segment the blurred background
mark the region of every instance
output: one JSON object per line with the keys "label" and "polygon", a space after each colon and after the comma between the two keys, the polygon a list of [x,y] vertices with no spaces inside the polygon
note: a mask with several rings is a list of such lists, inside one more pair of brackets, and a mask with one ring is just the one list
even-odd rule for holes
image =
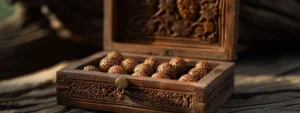
{"label": "blurred background", "polygon": [[79,0],[67,0],[63,1],[59,0],[0,0],[0,74],[0,78],[4,79],[22,75],[28,73],[34,72],[41,69],[46,68],[64,60],[69,60],[82,58],[86,56],[101,50],[102,46],[102,30],[103,26],[102,22],[103,18],[103,0],[91,0],[90,2],[86,3]]}

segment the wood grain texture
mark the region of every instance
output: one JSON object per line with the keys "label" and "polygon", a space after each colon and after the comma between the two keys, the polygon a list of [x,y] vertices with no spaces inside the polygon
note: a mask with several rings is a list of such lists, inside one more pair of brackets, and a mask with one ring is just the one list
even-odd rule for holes
{"label": "wood grain texture", "polygon": [[245,59],[243,57],[239,63],[238,61],[236,70],[237,76],[235,77],[236,85],[234,94],[232,96],[218,113],[227,113],[231,112],[240,113],[278,113],[280,112],[295,113],[299,112],[299,108],[298,95],[300,87],[299,86],[299,72],[300,66],[296,62],[300,61],[299,54],[287,54],[283,55],[276,55],[271,58],[267,57],[258,57],[254,59],[249,58]]}
{"label": "wood grain texture", "polygon": [[[21,93],[25,91],[29,91],[32,89],[38,88],[39,87],[43,85],[48,85],[55,82],[55,79],[56,71],[68,65],[70,63],[65,62],[53,66],[43,70],[20,77],[7,80],[2,80],[0,84],[1,92],[0,90],[0,95],[3,97],[15,96],[10,94],[12,93],[17,94],[17,92]],[[15,88],[10,88],[13,87]]]}

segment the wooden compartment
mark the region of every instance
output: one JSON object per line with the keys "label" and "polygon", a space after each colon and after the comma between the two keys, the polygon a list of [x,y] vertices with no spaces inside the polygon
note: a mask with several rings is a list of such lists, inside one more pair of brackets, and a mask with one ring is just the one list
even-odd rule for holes
{"label": "wooden compartment", "polygon": [[[198,82],[197,83],[191,82],[180,82],[176,80],[169,80],[155,79],[148,77],[134,77],[129,75],[113,74],[109,74],[101,72],[82,71],[83,67],[87,65],[94,65],[98,63],[100,59],[106,56],[107,52],[100,52],[79,62],[69,66],[61,70],[57,73],[57,95],[58,103],[68,106],[90,109],[99,110],[118,112],[139,112],[143,113],[148,112],[189,112],[193,113],[206,112],[212,112],[217,110],[230,96],[233,90],[234,84],[234,63],[229,62],[207,61],[215,66],[212,71]],[[109,95],[104,96],[105,91],[101,91],[102,87],[106,89],[111,88],[111,90],[116,91],[115,80],[122,76],[126,77],[130,85],[127,89],[131,94],[126,95],[124,99],[116,100],[117,95],[113,95],[110,99]],[[140,61],[151,56],[148,55],[130,54],[123,53],[124,57],[140,59],[138,60]],[[185,59],[190,67],[200,60],[198,59]],[[160,61],[169,61],[172,57],[153,56]],[[174,101],[170,103],[164,103],[164,101],[176,100],[179,99],[178,101]],[[188,100],[185,104],[184,99]],[[159,93],[162,93],[161,98]]]}
{"label": "wooden compartment", "polygon": [[[132,112],[146,113],[169,112],[204,113],[209,113],[217,111],[223,105],[233,92],[234,84],[234,63],[229,61],[235,59],[236,32],[238,5],[238,0],[137,0],[105,0],[104,45],[105,51],[97,53],[91,56],[73,64],[57,72],[57,100],[58,104],[74,107],[104,111],[131,113]],[[149,77],[141,78],[123,74],[110,74],[103,72],[82,71],[83,67],[89,65],[94,65],[98,66],[100,60],[106,56],[108,52],[113,50],[120,51],[125,58],[135,58],[140,62],[149,57],[153,57],[161,61],[168,61],[174,57],[179,57],[184,58],[189,66],[193,66],[198,62],[204,60],[213,64],[213,70],[197,82],[181,82],[177,80],[167,80],[148,78]],[[127,81],[129,85],[121,90],[115,84],[116,80],[120,80]],[[188,6],[192,6],[191,10],[194,10],[200,13],[194,13],[183,10]],[[123,89],[127,93],[120,93]]]}

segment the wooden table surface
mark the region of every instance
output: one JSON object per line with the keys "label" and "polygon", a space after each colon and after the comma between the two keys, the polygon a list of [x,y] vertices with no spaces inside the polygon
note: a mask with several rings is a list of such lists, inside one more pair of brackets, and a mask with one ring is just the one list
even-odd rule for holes
{"label": "wooden table surface", "polygon": [[[217,113],[296,113],[300,112],[300,55],[285,54],[287,55],[277,55],[262,57],[242,58],[237,61],[235,81],[235,91],[231,98],[227,102]],[[69,108],[56,104],[55,76],[57,70],[75,61],[69,61],[67,62],[62,62],[52,67],[33,73],[9,80],[4,80],[0,81],[0,112],[69,112],[73,113],[86,112],[95,112],[97,111],[92,111],[74,108]]]}

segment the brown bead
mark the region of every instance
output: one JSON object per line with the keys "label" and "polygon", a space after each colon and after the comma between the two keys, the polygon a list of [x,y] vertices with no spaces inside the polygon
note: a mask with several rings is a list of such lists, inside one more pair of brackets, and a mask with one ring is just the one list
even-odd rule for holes
{"label": "brown bead", "polygon": [[200,68],[194,68],[190,70],[188,74],[189,74],[194,77],[198,80],[199,80],[204,77],[207,73],[204,69]]}
{"label": "brown bead", "polygon": [[151,76],[151,78],[162,79],[170,79],[169,76],[163,73],[159,72],[156,73]]}
{"label": "brown bead", "polygon": [[148,64],[141,64],[137,65],[134,69],[134,72],[143,72],[147,74],[147,76],[151,76],[153,73],[152,67]]}
{"label": "brown bead", "polygon": [[134,68],[138,65],[138,61],[132,58],[128,58],[124,60],[121,64],[125,69],[127,73],[128,74],[132,74],[134,72]]}
{"label": "brown bead", "polygon": [[179,79],[179,81],[191,82],[195,82],[199,81],[198,77],[192,76],[189,74],[186,74],[182,75]]}
{"label": "brown bead", "polygon": [[132,74],[132,76],[141,77],[148,77],[146,73],[142,72],[136,72]]}
{"label": "brown bead", "polygon": [[124,57],[123,56],[120,52],[114,51],[110,52],[107,54],[108,59],[109,58],[112,58],[117,60],[119,63],[119,64],[123,61]]}
{"label": "brown bead", "polygon": [[173,66],[167,62],[163,62],[165,63],[160,64],[157,69],[157,72],[159,72],[163,73],[167,75],[172,79],[175,79],[177,74],[177,72],[175,68],[173,68]]}
{"label": "brown bead", "polygon": [[169,63],[177,70],[177,74],[181,74],[180,75],[185,73],[186,69],[186,63],[184,59],[177,57],[172,59],[171,59]]}
{"label": "brown bead", "polygon": [[111,67],[108,71],[108,73],[113,74],[126,74],[126,70],[121,66],[119,65],[115,65]]}
{"label": "brown bead", "polygon": [[211,64],[205,61],[201,61],[197,63],[195,67],[197,68],[201,68],[204,69],[208,74],[212,69],[212,68]]}
{"label": "brown bead", "polygon": [[152,67],[154,72],[155,72],[160,63],[159,61],[152,57],[147,58],[143,63],[146,64],[148,64]]}
{"label": "brown bead", "polygon": [[111,58],[107,58],[107,57],[103,59],[102,59],[99,64],[100,71],[102,72],[106,72],[110,69],[109,68],[115,65],[118,65],[120,63],[115,59]]}
{"label": "brown bead", "polygon": [[83,69],[83,70],[88,71],[98,71],[100,70],[96,67],[91,65],[87,66],[86,65]]}

